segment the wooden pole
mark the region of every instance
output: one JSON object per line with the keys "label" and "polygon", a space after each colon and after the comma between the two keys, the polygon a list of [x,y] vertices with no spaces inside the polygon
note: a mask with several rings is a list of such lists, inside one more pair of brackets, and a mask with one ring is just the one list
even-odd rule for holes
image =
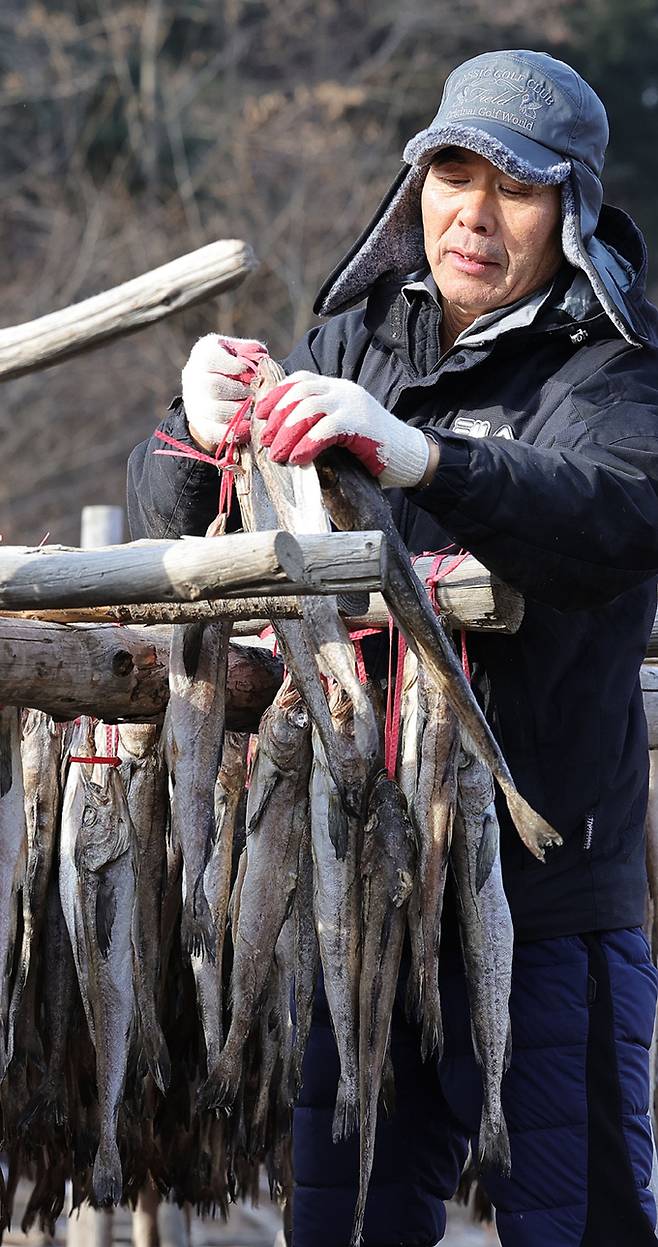
{"label": "wooden pole", "polygon": [[[85,713],[105,720],[156,721],[161,718],[169,697],[168,672],[170,629],[91,625],[69,626],[4,618],[0,620],[0,703],[41,709],[58,719],[70,719]],[[239,644],[230,645],[227,692],[227,726],[235,730],[257,730],[260,715],[272,700],[282,678],[282,663],[266,649]]]}
{"label": "wooden pole", "polygon": [[[71,608],[55,611],[25,611],[14,613],[22,618],[64,623],[130,623],[146,625],[192,621],[196,619],[230,617],[234,620],[233,635],[253,635],[261,631],[269,619],[294,619],[302,617],[297,596],[220,598],[184,603],[158,602],[109,606]],[[434,586],[435,600],[450,626],[470,630],[512,633],[518,630],[523,616],[524,604],[521,596],[491,575],[477,560],[470,556],[450,570],[453,559],[446,559],[447,574]],[[381,593],[339,594],[338,609],[352,628],[387,626],[389,615]],[[430,556],[418,559],[415,565],[421,580],[426,581],[435,561]]]}
{"label": "wooden pole", "polygon": [[119,506],[99,505],[91,505],[83,507],[81,515],[81,549],[92,549],[107,546],[114,546],[123,543],[124,515],[123,508]]}
{"label": "wooden pole", "polygon": [[108,340],[132,333],[185,308],[236,286],[258,265],[250,245],[238,240],[214,242],[98,295],[30,322],[0,330],[0,380],[14,378],[39,368],[44,368],[99,345]]}
{"label": "wooden pole", "polygon": [[54,547],[0,547],[0,607],[5,610],[46,609],[160,601],[195,601],[206,597],[258,594],[335,593],[343,588],[380,589],[385,576],[385,543],[381,532],[295,536],[279,530],[263,532],[233,534],[216,539],[193,537],[171,541],[141,541],[90,551]]}

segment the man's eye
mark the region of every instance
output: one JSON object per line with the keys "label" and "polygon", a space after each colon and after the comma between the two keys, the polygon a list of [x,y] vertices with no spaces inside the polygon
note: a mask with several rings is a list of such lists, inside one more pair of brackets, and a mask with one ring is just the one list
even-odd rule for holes
{"label": "man's eye", "polygon": [[513,197],[527,197],[529,193],[526,188],[519,188],[502,186],[501,189],[506,195]]}

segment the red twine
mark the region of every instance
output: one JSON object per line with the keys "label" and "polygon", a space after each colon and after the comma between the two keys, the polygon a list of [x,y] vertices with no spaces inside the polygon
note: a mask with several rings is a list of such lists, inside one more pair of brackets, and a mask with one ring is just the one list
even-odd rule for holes
{"label": "red twine", "polygon": [[252,401],[249,395],[239,407],[231,419],[226,425],[223,435],[212,456],[180,441],[158,429],[154,430],[154,436],[173,449],[157,449],[153,453],[157,455],[186,458],[206,463],[216,468],[221,474],[218,515],[228,514],[231,507],[235,472],[240,470],[236,447],[232,444],[232,436],[246,417]]}
{"label": "red twine", "polygon": [[106,755],[78,756],[69,755],[69,761],[72,763],[89,764],[104,764],[118,767],[121,763],[121,758],[117,756],[117,752],[119,743],[119,730],[117,725],[105,725]]}

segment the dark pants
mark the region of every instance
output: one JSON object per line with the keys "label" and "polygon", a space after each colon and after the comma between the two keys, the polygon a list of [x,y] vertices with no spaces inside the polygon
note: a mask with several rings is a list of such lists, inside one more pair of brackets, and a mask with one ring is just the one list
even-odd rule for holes
{"label": "dark pants", "polygon": [[[653,1152],[649,1118],[649,1051],[656,1005],[656,976],[643,934],[637,928],[516,945],[511,1003],[512,1063],[503,1083],[503,1104],[511,1140],[512,1178],[486,1173],[480,1179],[495,1206],[502,1247],[640,1247],[655,1242],[656,1207],[649,1189]],[[440,978],[446,1043],[443,1061],[421,1063],[417,1031],[405,1021],[400,987],[392,1031],[392,1049],[396,1083],[396,1110],[388,1119],[380,1110],[375,1160],[365,1219],[364,1247],[434,1247],[446,1231],[444,1201],[454,1195],[470,1142],[476,1155],[481,1105],[481,1083],[471,1044],[469,1014],[460,955],[454,947],[442,956]],[[324,997],[320,990],[304,1065],[304,1083],[294,1118],[294,1247],[348,1247],[358,1184],[358,1140],[333,1145],[331,1127],[339,1062]]]}

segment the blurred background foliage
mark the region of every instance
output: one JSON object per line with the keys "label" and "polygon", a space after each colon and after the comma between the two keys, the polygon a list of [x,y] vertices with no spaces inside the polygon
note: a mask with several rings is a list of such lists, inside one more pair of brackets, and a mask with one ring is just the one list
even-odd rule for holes
{"label": "blurred background foliage", "polygon": [[607,103],[612,137],[606,173],[607,198],[630,211],[647,235],[650,256],[658,247],[658,8],[654,0],[477,0],[381,0],[375,5],[348,0],[18,0],[5,0],[0,17],[0,155],[3,192],[0,238],[4,260],[3,325],[18,324],[107,288],[214,239],[240,236],[253,244],[261,266],[239,290],[100,350],[3,386],[0,406],[5,470],[0,485],[0,528],[6,541],[37,542],[48,529],[52,540],[78,542],[80,506],[90,502],[123,502],[125,463],[132,446],[152,430],[178,387],[180,369],[196,335],[215,330],[265,338],[273,355],[283,355],[312,322],[312,299],[323,278],[364,225],[397,169],[404,141],[434,115],[446,74],[461,61],[484,50],[516,46],[550,50],[582,71]]}

